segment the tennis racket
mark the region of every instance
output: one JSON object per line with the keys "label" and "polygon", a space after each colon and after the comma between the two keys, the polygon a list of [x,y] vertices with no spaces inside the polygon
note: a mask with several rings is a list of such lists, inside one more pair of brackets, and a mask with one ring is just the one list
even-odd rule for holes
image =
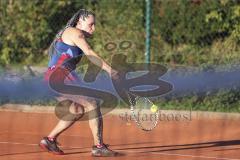
{"label": "tennis racket", "polygon": [[138,127],[145,131],[150,131],[154,129],[157,125],[159,120],[159,110],[158,106],[154,105],[152,102],[152,101],[145,97],[141,97],[128,92],[127,94],[129,99],[131,112]]}

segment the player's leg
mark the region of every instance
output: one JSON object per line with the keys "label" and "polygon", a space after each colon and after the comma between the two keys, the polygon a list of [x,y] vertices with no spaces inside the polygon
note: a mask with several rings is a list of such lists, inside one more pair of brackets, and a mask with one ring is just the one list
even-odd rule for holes
{"label": "player's leg", "polygon": [[94,145],[92,148],[92,156],[117,156],[118,153],[109,149],[107,145],[103,143],[103,124],[102,115],[100,109],[100,107],[98,106],[96,101],[92,101],[91,99],[89,106],[88,104],[87,107],[86,107],[88,111],[92,111],[94,112],[89,112],[89,121],[90,129],[91,129],[94,140]]}
{"label": "player's leg", "polygon": [[[50,133],[47,137],[43,137],[43,138],[40,142],[40,146],[44,149],[52,153],[57,154],[64,154],[64,152],[58,147],[57,138],[59,135],[67,129],[73,124],[81,117],[82,117],[83,111],[81,107],[81,106],[76,105],[75,106],[73,102],[70,107],[69,108],[66,106],[70,111],[68,115],[66,112],[65,116],[60,119],[57,124]],[[66,100],[66,97],[58,97],[58,100],[61,101]],[[81,101],[82,103],[86,105],[88,102],[82,98]],[[73,101],[69,100],[70,101],[72,102]],[[79,118],[78,117],[79,115]]]}
{"label": "player's leg", "polygon": [[81,117],[82,117],[83,112],[84,112],[81,107],[83,105],[87,103],[87,100],[83,99],[85,98],[81,98],[81,99],[78,103],[82,103],[81,106],[76,105],[75,105],[76,103],[75,103],[67,97],[58,97],[57,99],[62,102],[65,101],[67,101],[70,106],[64,106],[69,112],[64,113],[64,116],[60,118],[59,122],[58,123],[55,127],[50,133],[48,136],[48,137],[52,138],[56,138],[64,131],[68,128]]}
{"label": "player's leg", "polygon": [[64,153],[58,146],[57,137],[64,131],[71,126],[74,122],[75,121],[71,121],[59,120],[59,122],[57,124],[47,137],[43,137],[43,139],[41,140],[39,145],[44,149],[52,153],[57,154],[64,154]]}
{"label": "player's leg", "polygon": [[92,132],[93,137],[94,141],[94,145],[99,145],[103,144],[103,125],[102,116],[100,110],[101,109],[97,106],[97,102],[93,100],[90,100],[88,106],[87,104],[86,108],[89,114],[89,125]]}

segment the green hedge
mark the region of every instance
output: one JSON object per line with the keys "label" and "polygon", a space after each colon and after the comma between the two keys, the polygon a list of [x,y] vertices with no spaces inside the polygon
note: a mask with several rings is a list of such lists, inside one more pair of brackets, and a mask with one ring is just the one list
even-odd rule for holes
{"label": "green hedge", "polygon": [[152,28],[153,36],[152,50],[153,60],[168,63],[200,66],[207,64],[224,64],[235,63],[239,61],[239,57],[240,23],[240,2],[235,0],[223,0],[215,1],[209,0],[199,1],[199,3],[193,3],[193,1],[187,0],[167,0],[165,1],[153,1],[155,2],[154,6],[161,6],[153,8],[153,19],[152,17],[153,24]]}
{"label": "green hedge", "polygon": [[159,99],[155,102],[161,109],[170,110],[191,110],[206,111],[227,112],[235,112],[240,113],[240,91],[239,87],[234,89],[222,90],[215,91],[214,93],[210,93],[208,92],[199,94],[199,93],[194,94],[186,96],[172,98],[170,99],[163,98]]}
{"label": "green hedge", "polygon": [[[70,17],[80,8],[86,8],[94,11],[97,16],[97,28],[95,37],[90,41],[94,48],[99,54],[108,60],[111,55],[117,52],[126,52],[129,56],[130,60],[139,61],[144,60],[145,40],[145,1],[133,0],[129,0],[127,5],[125,1],[117,0],[114,1],[104,0],[99,1],[95,0],[69,1],[65,0],[59,1],[47,0],[43,1],[39,0],[29,1],[25,0],[13,1],[2,0],[0,7],[1,20],[0,29],[0,36],[1,40],[0,45],[0,64],[21,63],[35,63],[47,58],[47,49],[56,32],[61,29]],[[240,26],[239,22],[240,16],[240,10],[239,1],[233,0],[222,0],[217,1],[207,0],[196,3],[190,0],[153,0],[152,3],[152,61],[160,61],[164,63],[168,63],[176,58],[175,52],[181,52],[182,59],[174,63],[191,64],[188,59],[184,58],[185,54],[191,54],[200,48],[202,52],[203,57],[213,51],[209,47],[219,48],[219,43],[228,48],[227,52],[238,51],[237,44],[240,39]],[[116,50],[111,53],[107,52],[103,46],[108,42],[113,41],[119,44],[121,40],[130,40],[136,45],[130,50]],[[198,59],[191,63],[200,64],[207,60],[201,60],[202,58],[197,55],[200,53],[195,53],[189,57]],[[223,61],[229,58],[223,55]],[[224,54],[229,54],[225,51],[219,51]],[[181,51],[178,51],[179,47]]]}
{"label": "green hedge", "polygon": [[[117,0],[112,1],[108,0],[89,0],[73,1],[63,0],[59,1],[47,0],[36,0],[32,1],[22,0],[15,1],[1,0],[0,5],[0,65],[7,65],[15,63],[20,64],[37,64],[42,63],[46,64],[48,59],[47,50],[56,33],[66,24],[68,19],[80,8],[84,8],[92,10],[96,13],[96,32],[94,38],[89,41],[95,51],[103,57],[106,61],[110,62],[112,54],[121,53],[127,54],[129,61],[139,62],[144,60],[145,44],[145,0],[131,0],[127,1]],[[240,38],[240,2],[236,0],[152,0],[151,33],[151,60],[165,65],[171,69],[180,65],[189,66],[194,66],[202,68],[209,68],[209,66],[227,64],[238,63],[240,59],[240,50],[239,46]],[[220,91],[210,96],[204,96],[201,102],[197,95],[186,97],[181,102],[181,99],[166,101],[162,105],[171,108],[171,106],[179,106],[183,103],[185,107],[189,105],[198,109],[207,108],[210,110],[217,110],[213,106],[235,111],[239,111],[238,103],[239,99],[239,90],[230,90],[228,91]],[[128,49],[123,49],[119,48],[119,44],[125,40],[132,41],[132,47]],[[118,46],[115,50],[111,51],[106,50],[105,45],[109,42],[115,42]],[[233,97],[234,103],[229,103]],[[223,101],[222,96],[227,100]]]}
{"label": "green hedge", "polygon": [[164,15],[160,17],[156,24],[160,29],[160,33],[164,40],[174,45],[182,43],[192,44],[203,45],[211,44],[214,40],[219,38],[223,39],[230,36],[234,37],[236,41],[240,39],[239,25],[240,11],[240,6],[237,6],[237,1],[229,1],[224,3],[223,1],[216,1],[208,0],[202,1],[201,5],[190,2],[192,1],[182,0],[176,1],[163,1],[162,8],[161,8]]}

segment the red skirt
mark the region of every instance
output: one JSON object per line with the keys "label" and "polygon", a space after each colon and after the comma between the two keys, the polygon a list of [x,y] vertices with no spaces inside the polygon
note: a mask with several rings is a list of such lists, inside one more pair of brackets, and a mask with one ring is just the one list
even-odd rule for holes
{"label": "red skirt", "polygon": [[74,83],[79,81],[80,79],[75,71],[73,71],[69,72],[68,70],[63,67],[62,66],[63,62],[66,61],[66,60],[71,58],[71,56],[67,54],[62,54],[58,60],[56,64],[56,65],[53,66],[48,68],[49,69],[45,72],[44,76],[44,80],[45,82],[49,82],[50,78],[51,75],[55,77],[51,77],[51,81],[52,79],[55,83],[56,80],[56,82],[63,81],[61,80],[65,77],[66,82],[74,82]]}

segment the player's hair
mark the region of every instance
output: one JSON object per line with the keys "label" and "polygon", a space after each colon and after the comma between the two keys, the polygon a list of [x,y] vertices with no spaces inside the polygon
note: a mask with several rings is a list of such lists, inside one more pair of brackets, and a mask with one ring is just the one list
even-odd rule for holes
{"label": "player's hair", "polygon": [[49,55],[51,58],[53,54],[56,53],[55,44],[58,39],[60,39],[65,29],[67,29],[69,27],[75,27],[80,18],[85,21],[85,19],[91,15],[95,17],[95,14],[91,11],[85,9],[81,9],[77,11],[67,23],[56,35],[53,41],[50,46],[49,51]]}

